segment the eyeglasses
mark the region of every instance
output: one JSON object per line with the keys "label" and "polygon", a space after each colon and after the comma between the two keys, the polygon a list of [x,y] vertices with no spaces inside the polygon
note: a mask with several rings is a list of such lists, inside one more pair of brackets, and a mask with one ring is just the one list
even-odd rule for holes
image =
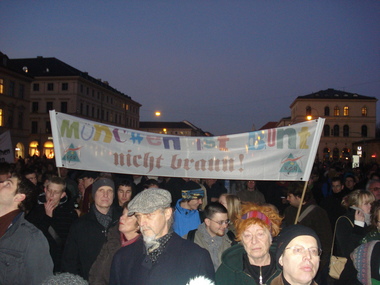
{"label": "eyeglasses", "polygon": [[380,187],[372,187],[374,188],[369,188],[369,190],[376,191],[380,191]]}
{"label": "eyeglasses", "polygon": [[293,246],[291,247],[285,248],[286,250],[288,249],[292,249],[294,255],[304,255],[306,250],[308,250],[311,256],[320,256],[322,252],[323,251],[319,248],[315,247],[305,248],[301,246]]}
{"label": "eyeglasses", "polygon": [[210,220],[220,225],[221,226],[225,224],[228,225],[230,224],[230,220],[229,219],[220,221],[215,221],[211,219]]}

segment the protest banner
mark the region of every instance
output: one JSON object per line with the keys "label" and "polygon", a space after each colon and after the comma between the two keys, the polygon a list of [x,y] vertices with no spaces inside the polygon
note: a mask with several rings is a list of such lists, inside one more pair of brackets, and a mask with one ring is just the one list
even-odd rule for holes
{"label": "protest banner", "polygon": [[3,162],[14,163],[15,159],[14,156],[14,152],[12,144],[10,130],[6,131],[0,135],[0,162]]}
{"label": "protest banner", "polygon": [[308,181],[317,150],[324,122],[322,118],[285,127],[230,135],[207,137],[186,137],[151,133],[104,124],[53,111],[50,114],[56,162],[57,166],[75,169],[82,169],[114,173],[125,173],[138,175],[226,179],[243,180],[249,179],[256,180],[271,180]]}

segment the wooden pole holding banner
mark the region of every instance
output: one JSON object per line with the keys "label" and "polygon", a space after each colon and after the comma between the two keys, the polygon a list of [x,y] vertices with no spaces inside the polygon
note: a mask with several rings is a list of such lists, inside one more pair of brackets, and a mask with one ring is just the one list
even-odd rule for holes
{"label": "wooden pole holding banner", "polygon": [[298,223],[298,219],[300,215],[301,209],[302,208],[305,194],[308,184],[308,181],[305,181],[305,183],[301,198],[297,213],[294,224],[297,224]]}

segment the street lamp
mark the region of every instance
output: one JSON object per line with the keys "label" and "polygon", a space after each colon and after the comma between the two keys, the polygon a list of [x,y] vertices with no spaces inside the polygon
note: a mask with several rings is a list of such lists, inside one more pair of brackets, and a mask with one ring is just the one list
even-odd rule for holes
{"label": "street lamp", "polygon": [[160,117],[161,116],[161,112],[160,111],[156,111],[155,114],[156,117]]}

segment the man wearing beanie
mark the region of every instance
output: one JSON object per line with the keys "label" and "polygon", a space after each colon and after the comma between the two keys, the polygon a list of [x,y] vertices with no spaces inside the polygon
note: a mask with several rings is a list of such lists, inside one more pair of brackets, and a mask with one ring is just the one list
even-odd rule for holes
{"label": "man wearing beanie", "polygon": [[317,285],[314,278],[319,268],[321,249],[321,243],[316,233],[311,228],[300,225],[292,225],[282,230],[276,238],[275,242],[277,243],[276,260],[279,267],[284,271],[272,281],[269,285]]}
{"label": "man wearing beanie", "polygon": [[113,259],[110,276],[110,284],[115,285],[145,285],[168,284],[184,285],[197,276],[203,276],[207,278],[214,279],[214,268],[208,251],[200,247],[196,244],[177,235],[171,228],[172,222],[171,194],[168,190],[148,188],[137,195],[128,205],[129,215],[134,215],[137,219],[143,238],[117,251]]}
{"label": "man wearing beanie", "polygon": [[62,266],[62,271],[82,276],[84,279],[88,280],[89,274],[89,270],[107,239],[107,235],[109,228],[116,224],[121,214],[114,210],[112,206],[115,193],[115,189],[114,182],[107,178],[100,178],[92,184],[92,195],[95,201],[91,206],[89,213],[83,216],[72,224],[63,255]]}
{"label": "man wearing beanie", "polygon": [[185,235],[190,231],[198,228],[201,223],[201,219],[200,217],[198,207],[203,203],[204,191],[201,186],[197,183],[193,181],[188,181],[183,185],[181,193],[182,193],[182,199],[178,200],[175,207],[174,218],[173,230],[181,237]]}

